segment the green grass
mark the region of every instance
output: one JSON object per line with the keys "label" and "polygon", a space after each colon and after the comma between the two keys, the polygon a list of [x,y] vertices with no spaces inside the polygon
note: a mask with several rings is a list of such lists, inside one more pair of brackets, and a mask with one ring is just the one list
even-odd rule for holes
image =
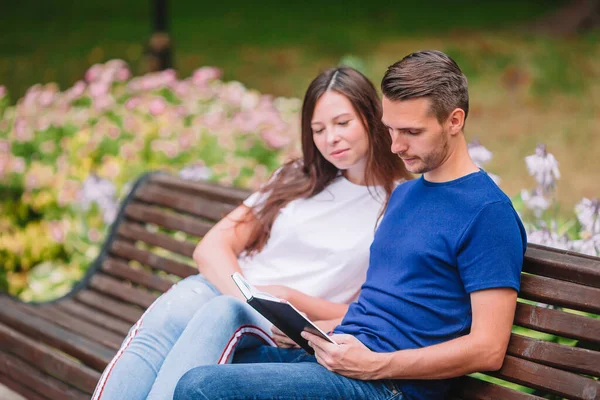
{"label": "green grass", "polygon": [[[356,0],[324,2],[313,0],[290,3],[270,0],[253,3],[244,1],[210,2],[177,0],[170,2],[170,27],[175,46],[175,64],[184,77],[199,65],[209,64],[224,67],[226,78],[240,80],[251,86],[280,95],[301,95],[307,81],[321,66],[334,62],[348,52],[366,58],[379,43],[403,37],[420,37],[424,35],[446,35],[450,32],[459,32],[503,28],[538,16],[548,9],[547,1],[541,0],[524,2],[515,0],[485,3],[473,0],[457,0],[450,9],[445,1],[418,2],[376,1],[365,2]],[[139,61],[150,32],[150,2],[146,0],[115,1],[91,1],[55,0],[51,2],[25,0],[0,6],[0,82],[7,85],[14,98],[20,97],[33,83],[55,81],[65,88],[83,75],[83,71],[93,63],[117,57],[130,62],[136,72],[143,72],[143,66]],[[275,81],[288,83],[267,85],[265,77],[273,77]],[[311,71],[307,75],[297,76],[298,69]],[[297,79],[289,78],[294,73]]]}

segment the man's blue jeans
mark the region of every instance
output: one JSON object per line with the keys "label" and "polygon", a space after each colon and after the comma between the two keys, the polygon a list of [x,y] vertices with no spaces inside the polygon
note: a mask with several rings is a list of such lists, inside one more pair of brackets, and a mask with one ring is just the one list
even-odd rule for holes
{"label": "man's blue jeans", "polygon": [[301,349],[286,349],[264,346],[236,352],[232,364],[203,366],[192,369],[181,378],[175,390],[174,400],[199,400],[218,399],[222,400],[245,399],[265,400],[278,399],[283,400],[302,399],[306,400],[337,399],[387,399],[402,400],[403,396],[392,380],[364,381],[350,379],[329,371],[317,363],[316,359]]}

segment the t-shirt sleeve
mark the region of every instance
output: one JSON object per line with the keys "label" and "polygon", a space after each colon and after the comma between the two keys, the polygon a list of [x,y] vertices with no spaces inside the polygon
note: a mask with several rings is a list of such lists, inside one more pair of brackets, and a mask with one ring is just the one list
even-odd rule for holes
{"label": "t-shirt sleeve", "polygon": [[520,287],[520,277],[526,244],[526,234],[518,216],[510,204],[502,202],[496,202],[488,205],[481,210],[464,232],[459,244],[457,260],[459,272],[465,288],[468,293],[480,290],[495,288],[512,288],[518,291]]}

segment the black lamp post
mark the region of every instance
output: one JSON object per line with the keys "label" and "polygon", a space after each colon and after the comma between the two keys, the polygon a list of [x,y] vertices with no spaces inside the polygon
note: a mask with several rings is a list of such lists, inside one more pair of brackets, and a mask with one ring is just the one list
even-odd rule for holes
{"label": "black lamp post", "polygon": [[167,20],[167,15],[168,7],[167,0],[151,0],[152,24],[152,32],[148,47],[148,62],[150,71],[159,71],[172,67],[172,51],[171,40],[168,33]]}

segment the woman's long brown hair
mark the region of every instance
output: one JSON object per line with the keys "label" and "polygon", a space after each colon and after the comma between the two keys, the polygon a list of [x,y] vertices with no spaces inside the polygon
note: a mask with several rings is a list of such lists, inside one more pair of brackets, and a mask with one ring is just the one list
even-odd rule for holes
{"label": "woman's long brown hair", "polygon": [[293,200],[301,198],[308,198],[317,194],[329,185],[338,175],[338,169],[324,158],[314,143],[311,123],[316,103],[325,92],[334,91],[348,98],[365,126],[369,142],[365,172],[365,181],[368,186],[381,186],[386,193],[385,206],[397,182],[401,179],[412,179],[401,160],[391,152],[391,138],[381,120],[382,114],[381,103],[374,86],[363,74],[349,67],[340,67],[327,70],[319,74],[309,85],[303,101],[301,127],[303,158],[286,162],[260,190],[268,195],[266,200],[253,207],[250,211],[257,221],[251,233],[245,252],[251,254],[262,251],[270,236],[272,225],[280,210]]}

